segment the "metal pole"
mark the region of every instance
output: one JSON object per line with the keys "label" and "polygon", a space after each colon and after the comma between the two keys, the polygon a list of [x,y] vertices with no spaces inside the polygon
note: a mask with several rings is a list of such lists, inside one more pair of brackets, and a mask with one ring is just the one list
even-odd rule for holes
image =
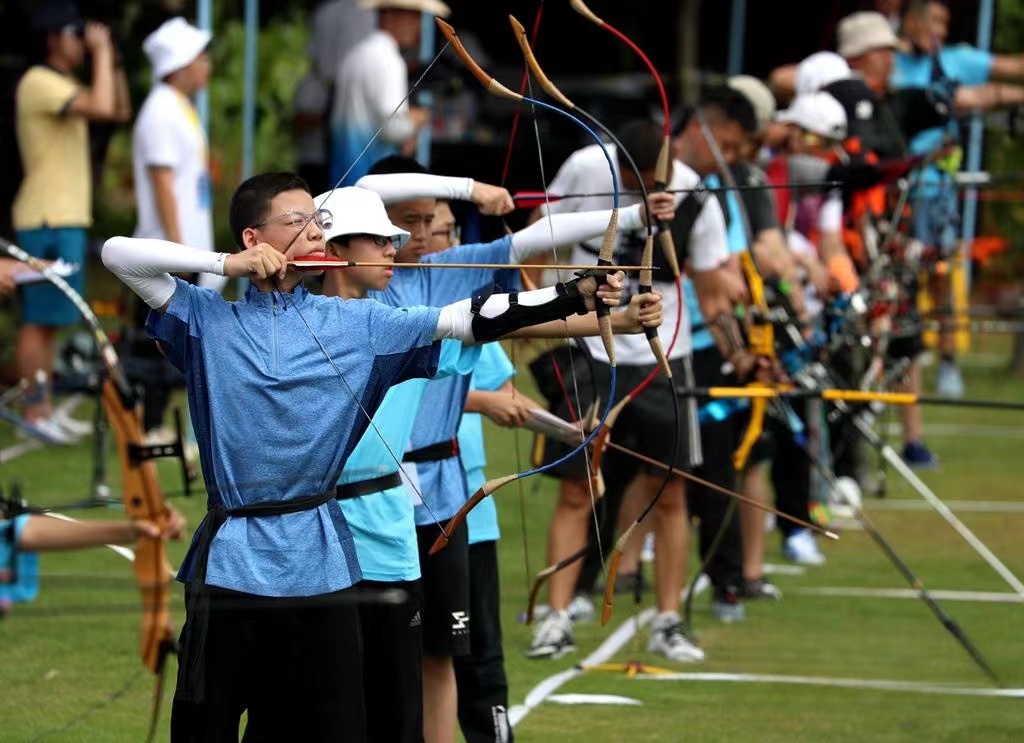
{"label": "metal pole", "polygon": [[[961,237],[965,246],[965,254],[963,258],[965,265],[965,275],[969,288],[971,279],[970,247],[976,232],[978,204],[978,190],[970,187],[965,194]],[[975,172],[982,170],[983,140],[983,121],[981,113],[976,113],[971,118],[968,141],[966,165],[968,171]],[[991,47],[994,18],[994,0],[981,0],[980,4],[976,46],[983,51],[990,51]]]}
{"label": "metal pole", "polygon": [[747,4],[746,0],[732,0],[732,7],[730,25],[730,36],[728,54],[727,71],[730,76],[740,74],[742,70],[746,20]]}
{"label": "metal pole", "polygon": [[[196,103],[201,125],[205,133],[208,141],[209,139],[209,97],[208,90],[204,88],[197,95]],[[197,25],[200,29],[212,32],[212,0],[197,0]]]}
{"label": "metal pole", "polygon": [[256,103],[257,64],[259,22],[259,0],[246,0],[244,12],[245,35],[244,56],[244,81],[242,136],[242,180],[247,179],[254,174],[254,150]]}
{"label": "metal pole", "polygon": [[[436,27],[433,14],[423,12],[421,23],[421,34],[419,54],[419,58],[422,63],[427,64],[433,59],[435,52]],[[429,170],[430,165],[431,145],[431,125],[429,122],[420,129],[417,139],[417,161]],[[420,103],[424,106],[430,108],[433,103],[431,91],[425,89],[420,91]]]}

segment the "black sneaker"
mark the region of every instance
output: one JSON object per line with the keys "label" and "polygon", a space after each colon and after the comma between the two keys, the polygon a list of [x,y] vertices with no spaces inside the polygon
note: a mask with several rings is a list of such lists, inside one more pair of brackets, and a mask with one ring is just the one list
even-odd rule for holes
{"label": "black sneaker", "polygon": [[746,581],[741,592],[741,597],[749,600],[764,599],[778,601],[782,599],[782,593],[780,589],[772,583],[766,577],[762,576],[756,579]]}

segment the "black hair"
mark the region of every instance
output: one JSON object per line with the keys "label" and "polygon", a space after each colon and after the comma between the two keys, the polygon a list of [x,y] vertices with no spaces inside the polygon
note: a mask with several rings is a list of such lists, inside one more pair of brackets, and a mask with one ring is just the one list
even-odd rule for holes
{"label": "black hair", "polygon": [[709,90],[702,98],[699,105],[700,109],[709,122],[725,120],[737,123],[748,133],[755,133],[757,129],[757,122],[755,110],[749,99],[740,92],[727,86],[721,86]]}
{"label": "black hair", "polygon": [[367,174],[371,175],[411,173],[429,174],[429,171],[421,164],[413,158],[397,155],[393,155],[383,158],[372,165]]}
{"label": "black hair", "polygon": [[904,12],[905,17],[912,14],[921,14],[926,11],[931,4],[938,4],[950,11],[952,10],[949,0],[910,0]]}
{"label": "black hair", "polygon": [[251,177],[239,185],[232,196],[229,208],[229,222],[233,238],[240,248],[244,248],[242,234],[246,228],[252,227],[263,221],[267,215],[272,200],[281,193],[294,190],[300,190],[310,193],[309,187],[304,179],[292,172],[270,172]]}
{"label": "black hair", "polygon": [[[656,167],[663,143],[664,128],[648,120],[639,119],[630,121],[619,130],[617,135],[622,147],[633,159],[638,170],[642,172],[651,170]],[[621,150],[616,151],[620,171],[631,170],[627,159]]]}

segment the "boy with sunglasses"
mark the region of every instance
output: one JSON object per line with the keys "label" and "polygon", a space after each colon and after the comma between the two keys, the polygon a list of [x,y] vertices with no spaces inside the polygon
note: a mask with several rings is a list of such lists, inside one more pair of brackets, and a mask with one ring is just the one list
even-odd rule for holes
{"label": "boy with sunglasses", "polygon": [[[229,219],[241,253],[205,252],[158,240],[113,238],[103,246],[103,262],[153,309],[147,328],[185,377],[210,507],[178,575],[186,584],[186,615],[171,727],[172,741],[235,740],[242,711],[248,711],[247,740],[366,740],[359,622],[353,585],[362,578],[350,528],[336,500],[351,496],[336,487],[342,468],[390,386],[408,379],[433,376],[440,365],[443,338],[482,343],[523,326],[592,309],[595,301],[617,304],[619,292],[613,285],[599,292],[594,277],[580,278],[553,290],[522,294],[514,307],[506,294],[464,300],[440,308],[393,309],[372,301],[350,302],[308,294],[290,260],[324,257],[324,229],[334,222],[327,210],[317,211],[305,182],[291,173],[268,173],[247,180],[234,192]],[[243,302],[227,302],[217,294],[173,277],[192,271],[252,279]],[[402,234],[391,226],[383,234]]]}

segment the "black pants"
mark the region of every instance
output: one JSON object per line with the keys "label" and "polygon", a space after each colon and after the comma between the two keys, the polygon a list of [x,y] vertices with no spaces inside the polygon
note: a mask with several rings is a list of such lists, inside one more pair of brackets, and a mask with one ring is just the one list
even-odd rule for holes
{"label": "black pants", "polygon": [[[704,571],[716,589],[737,591],[742,579],[742,543],[740,523],[735,507],[730,508],[731,498],[695,482],[686,482],[687,503],[691,519],[699,519],[698,536],[700,557],[705,566]],[[749,419],[741,412],[734,412],[722,421],[711,421],[701,424],[700,429],[703,463],[693,473],[699,477],[726,489],[735,490],[738,480],[732,458]],[[694,352],[692,361],[695,381],[699,387],[735,385],[736,380],[720,371],[724,361],[718,349],[713,347]],[[721,541],[709,560],[708,552],[720,532]]]}
{"label": "black pants", "polygon": [[[367,740],[363,698],[361,637],[358,611],[342,591],[324,596],[290,599],[261,597],[211,587],[208,633],[205,645],[205,699],[200,703],[187,703],[176,697],[172,707],[171,740],[175,743],[237,742],[241,714],[249,712],[243,743],[278,743],[282,741],[332,741],[361,742]],[[182,646],[189,642],[189,623],[187,618],[181,634]],[[185,671],[179,667],[179,680]]]}
{"label": "black pants", "polygon": [[[705,566],[704,571],[716,589],[736,591],[742,582],[742,541],[740,523],[732,498],[695,482],[690,481],[685,484],[690,519],[698,519],[698,536],[700,557]],[[731,457],[737,446],[737,430],[745,421],[745,416],[735,415],[723,421],[709,422],[701,426],[703,464],[693,472],[696,476],[730,490],[734,490],[738,480]],[[708,551],[721,532],[720,542],[709,560]]]}
{"label": "black pants", "polygon": [[[801,444],[797,442],[793,432],[780,422],[773,421],[771,428],[773,444],[773,454],[771,466],[771,480],[776,498],[776,507],[780,512],[806,521],[810,520],[811,482],[811,464],[808,454]],[[801,528],[786,519],[778,519],[776,524],[784,539]],[[807,422],[807,401],[794,401],[793,410],[802,421]]]}
{"label": "black pants", "polygon": [[357,588],[371,592],[400,589],[408,593],[408,600],[400,605],[370,603],[360,605],[359,612],[363,646],[363,672],[367,738],[372,743],[418,743],[423,741],[422,673],[422,598],[420,582],[386,582],[362,581]]}
{"label": "black pants", "polygon": [[512,743],[513,734],[507,718],[508,700],[508,685],[504,667],[500,613],[499,577],[496,541],[486,541],[469,545],[470,603],[470,635],[471,649],[469,654],[453,658],[458,692],[458,717],[461,730],[467,743]]}

